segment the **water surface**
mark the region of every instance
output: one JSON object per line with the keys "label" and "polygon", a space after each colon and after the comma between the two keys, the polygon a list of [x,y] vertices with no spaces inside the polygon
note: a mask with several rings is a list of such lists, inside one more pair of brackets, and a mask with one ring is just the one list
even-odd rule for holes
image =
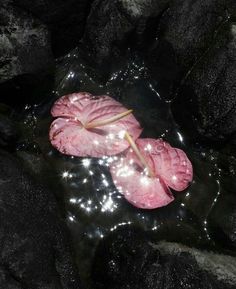
{"label": "water surface", "polygon": [[[190,246],[229,253],[227,245],[221,238],[215,230],[214,220],[209,222],[209,218],[217,203],[235,191],[235,162],[231,162],[229,167],[224,149],[215,149],[208,144],[207,146],[197,142],[183,132],[174,119],[172,112],[172,102],[165,99],[154,86],[142,59],[134,55],[129,54],[125,62],[114,67],[108,81],[104,82],[100,77],[94,78],[91,72],[79,57],[79,52],[76,50],[59,60],[58,59],[55,86],[54,90],[42,96],[43,101],[25,105],[23,117],[19,118],[24,134],[18,147],[18,154],[30,163],[33,168],[41,173],[41,177],[54,191],[63,209],[65,219],[71,232],[78,265],[83,280],[88,280],[91,261],[97,242],[119,226],[130,225],[140,226],[156,240],[163,240],[181,242]],[[133,111],[143,128],[143,137],[162,138],[173,146],[183,149],[187,154],[193,165],[194,177],[192,184],[187,190],[174,194],[177,199],[169,205],[160,209],[150,210],[142,210],[131,206],[116,189],[112,181],[108,168],[111,159],[105,156],[101,159],[83,158],[62,155],[51,146],[48,139],[48,131],[52,118],[50,114],[50,107],[57,98],[65,94],[79,91],[86,91],[96,95],[107,94],[116,99]],[[186,113],[183,106],[181,113]]]}

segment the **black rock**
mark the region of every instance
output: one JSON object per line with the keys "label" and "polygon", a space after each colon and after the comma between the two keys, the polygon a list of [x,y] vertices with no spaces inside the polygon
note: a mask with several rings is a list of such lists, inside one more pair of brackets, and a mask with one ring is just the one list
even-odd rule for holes
{"label": "black rock", "polygon": [[[231,177],[225,177],[225,182],[221,182],[221,194],[218,199],[210,213],[209,218],[209,224],[211,228],[211,233],[215,240],[216,240],[223,246],[236,252],[236,214],[235,191],[235,174]],[[231,173],[232,175],[232,170]]]}
{"label": "black rock", "polygon": [[[94,280],[94,287],[100,289],[111,288],[115,289],[130,288],[139,289],[143,288],[158,289],[178,289],[190,288],[194,289],[229,288],[235,288],[236,282],[236,273],[234,268],[231,273],[230,267],[236,264],[235,259],[229,256],[223,257],[221,261],[219,255],[211,256],[200,252],[200,251],[188,248],[177,244],[167,243],[159,243],[155,246],[146,235],[138,230],[130,230],[126,226],[112,233],[107,238],[100,242],[96,252],[92,275]],[[219,270],[219,277],[216,271],[210,272],[210,266],[214,267],[214,263]],[[229,268],[224,268],[224,264],[231,263]],[[225,279],[223,282],[221,279],[225,273]],[[230,275],[232,279],[227,279]],[[204,259],[208,258],[209,262]],[[227,270],[230,271],[228,275]]]}
{"label": "black rock", "polygon": [[182,1],[172,1],[169,7],[162,16],[159,22],[157,32],[157,39],[154,46],[151,48],[147,58],[147,64],[153,77],[156,81],[157,88],[161,96],[168,99],[176,98],[173,107],[176,120],[187,130],[189,135],[194,134],[198,137],[196,132],[205,138],[216,141],[220,141],[224,140],[236,132],[235,106],[235,80],[236,72],[235,25],[230,23],[235,20],[235,1],[222,1],[218,0],[202,1]]}
{"label": "black rock", "polygon": [[97,65],[110,65],[110,62],[120,57],[126,50],[128,46],[133,46],[137,48],[137,41],[144,33],[146,29],[146,25],[149,19],[157,17],[165,8],[169,0],[158,1],[154,0],[145,1],[141,0],[137,1],[117,0],[113,1],[105,0],[96,0],[93,4],[90,14],[87,21],[83,42],[87,49],[86,51],[89,55],[90,62]]}
{"label": "black rock", "polygon": [[12,2],[14,6],[17,6],[29,12],[37,18],[41,20],[49,29],[51,33],[52,47],[53,51],[56,56],[62,55],[78,45],[80,38],[82,37],[87,16],[89,12],[90,6],[93,0],[45,0],[37,1],[39,0],[14,0]]}
{"label": "black rock", "polygon": [[17,111],[21,111],[27,105],[32,105],[39,104],[45,101],[49,101],[52,97],[51,91],[53,90],[54,78],[53,71],[47,70],[49,71],[44,71],[36,73],[19,75],[11,79],[4,82],[5,83],[0,83],[0,97],[1,101],[8,105]]}
{"label": "black rock", "polygon": [[[197,65],[193,69],[179,90],[179,96],[176,100],[175,118],[184,124],[188,118],[188,124],[196,127],[199,133],[213,140],[222,140],[236,132],[236,100],[235,96],[236,92],[236,25],[227,23],[222,30],[220,34],[212,46]],[[186,114],[179,113],[179,108],[184,105]]]}
{"label": "black rock", "polygon": [[0,242],[1,246],[0,255],[0,288],[30,288],[38,289],[81,288],[76,268],[71,256],[71,252],[70,243],[68,239],[68,233],[60,217],[55,199],[51,192],[35,182],[32,176],[28,175],[16,158],[0,150],[0,217],[1,221],[0,228]]}
{"label": "black rock", "polygon": [[236,18],[236,2],[233,0],[226,0],[227,6],[230,14],[230,18],[231,17],[234,22]]}
{"label": "black rock", "polygon": [[0,82],[2,82],[12,78],[17,75],[35,73],[47,69],[53,65],[53,60],[51,50],[48,30],[38,19],[34,18],[28,13],[20,9],[13,7],[10,5],[1,5],[0,10]]}
{"label": "black rock", "polygon": [[4,115],[0,114],[0,147],[2,147],[8,150],[13,150],[15,146],[18,136],[18,132],[13,121],[8,117]]}
{"label": "black rock", "polygon": [[198,1],[192,0],[187,1],[185,0],[174,0],[169,5],[169,7],[162,16],[156,28],[156,41],[149,51],[147,58],[147,63],[153,77],[157,82],[158,89],[163,98],[172,98],[180,82],[185,76],[191,68],[211,44],[220,26],[228,17],[228,12],[226,4],[220,0],[212,0],[206,1],[202,0]]}
{"label": "black rock", "polygon": [[[189,262],[186,267],[181,265],[181,269],[178,265],[174,265],[179,269],[179,272],[186,269],[186,272],[192,273],[194,277],[199,277],[198,282],[200,283],[195,282],[201,287],[198,287],[191,283],[187,284],[188,282],[188,278],[183,281],[182,285],[187,286],[186,288],[220,288],[224,289],[231,288],[235,288],[236,282],[236,260],[235,256],[227,255],[222,254],[222,252],[219,254],[215,252],[203,251],[198,249],[192,248],[176,243],[171,243],[163,241],[155,244],[152,243],[154,248],[160,251],[163,257],[181,257],[184,263],[184,258],[186,258],[185,264],[189,258]],[[176,274],[173,275],[178,279],[178,269],[177,271],[174,267],[173,270]],[[181,282],[183,280],[179,280],[179,288],[181,288]],[[173,277],[173,283],[176,283],[174,281]],[[175,288],[174,286],[170,288]]]}

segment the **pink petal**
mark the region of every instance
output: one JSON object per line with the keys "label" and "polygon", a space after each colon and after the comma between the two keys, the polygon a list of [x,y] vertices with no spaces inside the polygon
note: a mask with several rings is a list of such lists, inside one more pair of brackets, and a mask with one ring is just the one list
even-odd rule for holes
{"label": "pink petal", "polygon": [[144,158],[149,168],[155,176],[153,177],[148,177],[144,167],[134,151],[130,148],[124,156],[118,161],[111,165],[110,171],[115,185],[128,201],[137,207],[142,208],[151,209],[164,206],[170,203],[174,199],[168,187],[170,187],[178,191],[184,190],[192,179],[192,166],[185,153],[181,150],[172,147],[161,139],[147,139],[137,139],[136,144],[140,152]]}
{"label": "pink petal", "polygon": [[62,117],[66,116],[71,117],[78,117],[83,110],[86,105],[91,101],[93,97],[90,93],[85,92],[81,92],[79,93],[74,93],[67,95],[63,96],[56,101],[53,106],[51,110],[51,113],[53,117]]}
{"label": "pink petal", "polygon": [[118,102],[108,96],[95,97],[87,93],[77,93],[65,96],[56,101],[52,109],[53,116],[61,116],[53,122],[51,126],[49,135],[52,145],[65,154],[79,156],[101,157],[105,155],[114,155],[120,153],[128,148],[129,144],[123,137],[123,132],[128,131],[134,139],[137,139],[142,130],[138,122],[132,114],[130,114],[121,119],[109,124],[90,129],[86,129],[82,126],[92,122],[105,120],[128,110]]}
{"label": "pink petal", "polygon": [[173,196],[168,188],[161,179],[157,178],[150,178],[145,175],[142,170],[136,166],[130,163],[130,158],[120,159],[120,160],[112,164],[110,169],[113,181],[117,188],[124,196],[127,200],[135,206],[139,208],[148,209],[152,209],[165,206],[174,200]]}
{"label": "pink petal", "polygon": [[[145,139],[137,139],[136,143],[139,149],[144,156],[150,166],[154,171],[157,176],[161,177],[166,184],[171,188],[177,191],[181,191],[187,188],[193,177],[193,172],[192,165],[185,153],[181,150],[176,148],[171,147],[167,142],[165,142],[161,139],[151,139],[147,138]],[[131,157],[136,158],[136,156],[130,155],[128,156]]]}

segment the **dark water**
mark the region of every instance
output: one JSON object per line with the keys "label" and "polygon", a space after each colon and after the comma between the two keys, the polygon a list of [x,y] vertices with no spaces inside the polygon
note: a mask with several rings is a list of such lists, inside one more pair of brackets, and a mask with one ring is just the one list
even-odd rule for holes
{"label": "dark water", "polygon": [[[214,222],[209,218],[217,203],[236,189],[234,161],[228,166],[228,158],[224,157],[225,151],[221,149],[217,150],[208,145],[203,146],[184,133],[174,120],[171,110],[171,101],[165,102],[155,89],[142,60],[135,56],[128,56],[126,61],[113,69],[114,71],[106,83],[92,77],[92,73],[85,67],[75,51],[64,58],[58,61],[55,88],[53,92],[49,91],[42,102],[24,106],[24,117],[19,120],[23,130],[24,134],[18,147],[18,154],[26,160],[33,169],[41,174],[41,178],[54,190],[64,209],[66,221],[71,232],[76,253],[76,257],[83,280],[87,280],[89,276],[89,270],[95,247],[98,241],[119,226],[134,225],[142,227],[156,240],[178,241],[191,246],[228,253],[228,248],[215,229]],[[108,94],[121,102],[128,108],[132,108],[136,117],[144,129],[142,136],[157,138],[161,137],[173,146],[183,149],[193,163],[194,177],[193,184],[186,190],[179,193],[174,193],[176,200],[166,207],[153,210],[144,210],[138,209],[129,204],[117,191],[112,182],[108,168],[110,158],[94,159],[64,156],[51,147],[48,138],[49,126],[52,120],[49,110],[52,104],[59,96],[75,91],[86,91],[97,95],[102,94]],[[183,106],[181,113],[186,113]]]}

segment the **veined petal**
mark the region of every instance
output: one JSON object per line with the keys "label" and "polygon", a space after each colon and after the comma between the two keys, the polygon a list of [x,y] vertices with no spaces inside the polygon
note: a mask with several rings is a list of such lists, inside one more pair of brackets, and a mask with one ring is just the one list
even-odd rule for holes
{"label": "veined petal", "polygon": [[[129,131],[133,138],[137,139],[141,133],[142,130],[138,122],[130,112],[122,118],[109,123],[109,120],[115,116],[127,111],[127,109],[118,102],[108,96],[93,96],[88,93],[76,93],[62,97],[56,101],[52,109],[53,116],[61,116],[56,120],[54,121],[50,129],[50,139],[53,146],[63,153],[70,155],[80,156],[101,157],[105,155],[114,155],[122,152],[128,148],[129,144],[124,138],[124,132]],[[86,124],[103,122],[108,120],[107,124],[86,128]],[[60,126],[60,129],[54,128]]]}
{"label": "veined petal", "polygon": [[[148,167],[145,168],[144,164],[138,156],[136,152],[131,148],[116,162],[111,165],[110,169],[113,181],[117,188],[124,196],[127,200],[135,206],[140,208],[151,209],[165,206],[175,199],[169,189],[169,187],[177,191],[181,191],[187,188],[187,187],[192,180],[193,173],[191,163],[183,151],[172,147],[161,139],[147,139],[137,139],[135,143],[139,152],[145,160]],[[148,173],[148,168],[152,170],[153,176]]]}
{"label": "veined petal", "polygon": [[145,171],[133,164],[131,160],[121,158],[120,160],[112,164],[110,169],[113,181],[119,191],[123,194],[126,199],[135,206],[139,208],[146,209],[153,209],[165,206],[174,200],[174,198],[172,194],[168,188],[162,180],[158,178],[151,178],[146,175]]}
{"label": "veined petal", "polygon": [[[143,154],[150,166],[154,171],[156,176],[160,177],[169,187],[177,191],[181,191],[187,188],[190,182],[192,181],[193,173],[192,165],[185,152],[179,149],[171,147],[167,142],[165,142],[161,139],[155,139],[148,138],[144,139],[137,139],[136,144],[142,154]],[[130,152],[127,157],[131,158],[135,157]],[[135,161],[138,162],[138,160]]]}

